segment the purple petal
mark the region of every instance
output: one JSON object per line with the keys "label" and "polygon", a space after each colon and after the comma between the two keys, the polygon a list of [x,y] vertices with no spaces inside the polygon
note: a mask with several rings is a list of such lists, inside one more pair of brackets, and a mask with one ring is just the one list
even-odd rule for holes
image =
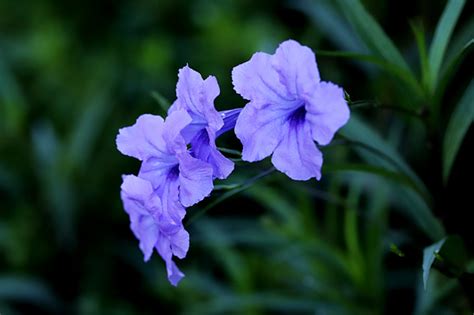
{"label": "purple petal", "polygon": [[173,255],[181,259],[185,257],[189,248],[189,234],[182,226],[177,232],[170,236],[171,247]]}
{"label": "purple petal", "polygon": [[117,147],[120,152],[125,155],[131,156],[143,161],[144,160],[151,156],[161,155],[163,150],[165,150],[166,145],[162,138],[158,136],[163,130],[163,119],[159,116],[147,114],[140,116],[134,125],[120,129],[116,141]]}
{"label": "purple petal", "polygon": [[169,240],[166,236],[162,236],[157,244],[156,248],[157,248],[158,252],[162,258],[165,262],[169,282],[175,287],[184,276],[184,274],[180,271],[172,260],[172,252],[171,245]]}
{"label": "purple petal", "polygon": [[233,68],[232,75],[232,81],[236,92],[246,99],[252,101],[260,101],[256,104],[264,105],[265,104],[271,104],[284,107],[293,106],[294,101],[294,97],[288,93],[286,88],[281,84],[278,74],[272,66],[271,61],[272,56],[265,53],[258,52],[254,54],[250,60]]}
{"label": "purple petal", "polygon": [[214,76],[210,76],[205,80],[203,80],[201,75],[187,65],[179,70],[177,88],[176,87],[177,100],[173,105],[170,111],[177,109],[186,110],[191,116],[194,124],[204,124],[204,128],[207,124],[216,131],[222,127],[223,123],[222,119],[214,106],[214,101],[220,92],[216,78]]}
{"label": "purple petal", "polygon": [[154,220],[151,216],[141,216],[139,220],[131,223],[131,228],[135,235],[139,240],[139,246],[144,255],[144,260],[145,262],[149,260],[158,241],[159,234],[159,230]]}
{"label": "purple petal", "polygon": [[272,57],[272,66],[275,68],[279,75],[280,81],[291,94],[295,98],[300,98],[306,95],[312,94],[316,88],[320,80],[319,74],[314,53],[308,47],[300,45],[299,43],[293,40],[288,40],[280,44],[276,52]]}
{"label": "purple petal", "polygon": [[334,84],[329,82],[321,82],[312,97],[307,102],[305,107],[307,112],[306,115],[306,121],[311,125],[311,132],[313,139],[321,145],[327,145],[332,139],[337,130],[348,122],[350,115],[349,108],[345,99],[343,89]]}
{"label": "purple petal", "polygon": [[[180,225],[186,213],[185,209],[182,205],[179,199],[179,175],[177,170],[176,173],[172,173],[168,176],[166,180],[160,188],[159,192],[161,196],[163,212],[168,219],[165,220],[170,221],[175,226]],[[175,233],[169,231],[167,233]]]}
{"label": "purple petal", "polygon": [[235,128],[236,135],[243,144],[242,159],[251,162],[258,161],[270,155],[274,150],[282,137],[282,126],[285,122],[289,113],[287,110],[282,110],[277,107],[267,103],[263,106],[256,106],[253,102],[249,102],[242,110],[237,121]]}
{"label": "purple petal", "polygon": [[235,108],[237,109],[233,109],[219,112],[220,113],[222,118],[223,118],[224,124],[217,132],[216,134],[216,138],[220,136],[222,134],[226,132],[235,128],[235,125],[238,118],[242,109],[243,108]]}
{"label": "purple petal", "polygon": [[179,167],[179,178],[180,190],[179,192],[181,204],[186,207],[191,206],[200,201],[209,195],[213,188],[213,168],[207,163],[193,157],[189,153],[184,153],[178,157],[180,162]]}
{"label": "purple petal", "polygon": [[158,157],[152,157],[143,162],[140,169],[138,177],[148,180],[152,184],[153,188],[159,190],[166,181],[170,174],[176,168],[177,170],[178,162],[177,158],[173,155],[165,155]]}
{"label": "purple petal", "polygon": [[147,181],[132,175],[123,176],[123,181],[121,195],[125,210],[129,214],[131,223],[130,226],[134,234],[139,241],[139,246],[144,255],[144,260],[148,261],[158,240],[159,232],[158,227],[155,222],[154,216],[159,214],[160,200],[154,193],[150,183]]}
{"label": "purple petal", "polygon": [[284,137],[278,145],[275,150],[272,157],[272,163],[276,168],[294,180],[307,180],[313,177],[319,180],[321,176],[321,168],[323,161],[322,154],[316,146],[311,137],[309,126],[302,121],[298,122],[288,121],[283,128],[284,130]]}
{"label": "purple petal", "polygon": [[191,143],[192,151],[192,155],[197,158],[203,161],[208,163],[212,166],[213,170],[213,176],[220,179],[224,179],[228,177],[234,168],[234,163],[219,152],[216,147],[214,139],[210,139],[211,132],[207,129],[200,132],[193,140]]}
{"label": "purple petal", "polygon": [[186,126],[190,124],[192,120],[189,114],[184,110],[177,110],[170,113],[167,117],[164,123],[163,128],[162,136],[167,146],[168,152],[175,154],[180,153],[186,151],[186,144],[181,134],[181,132]]}

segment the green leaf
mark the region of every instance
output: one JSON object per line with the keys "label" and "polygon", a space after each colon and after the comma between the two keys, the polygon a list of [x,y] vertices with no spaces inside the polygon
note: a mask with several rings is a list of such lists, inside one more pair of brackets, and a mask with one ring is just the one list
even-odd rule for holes
{"label": "green leaf", "polygon": [[249,179],[245,182],[241,184],[238,184],[218,197],[216,198],[205,207],[198,210],[190,217],[186,223],[186,226],[188,226],[203,215],[208,211],[217,205],[238,193],[243,191],[251,187],[256,182],[262,178],[274,172],[275,168],[272,167]]}
{"label": "green leaf", "polygon": [[416,183],[409,177],[403,174],[381,167],[374,166],[366,164],[323,164],[324,173],[329,172],[353,172],[368,173],[372,174],[388,179],[392,180],[392,181],[411,188],[417,191],[420,195],[424,195],[424,191],[419,190]]}
{"label": "green leaf", "polygon": [[387,61],[397,66],[410,73],[411,71],[407,64],[393,43],[374,19],[364,8],[360,1],[356,0],[336,0],[345,15],[354,28],[356,32],[362,40],[373,53],[381,57]]}
{"label": "green leaf", "polygon": [[474,119],[474,80],[471,81],[460,101],[459,101],[454,110],[449,121],[444,137],[443,146],[443,177],[446,182],[448,179],[452,165],[464,137]]}
{"label": "green leaf", "polygon": [[361,53],[368,53],[367,49],[361,41],[359,40],[351,27],[341,14],[338,13],[331,0],[295,0],[293,1],[289,1],[288,4],[308,16],[319,32],[323,33],[327,39],[340,49],[353,51]]}
{"label": "green leaf", "polygon": [[474,39],[470,39],[469,41],[462,46],[456,54],[449,58],[442,70],[440,81],[437,86],[435,99],[441,99],[444,94],[444,91],[450,80],[467,55],[471,52],[474,47]]}
{"label": "green leaf", "polygon": [[429,78],[429,72],[428,59],[426,47],[426,40],[424,31],[421,23],[414,23],[413,21],[410,25],[415,36],[416,41],[420,60],[421,74],[423,85],[427,86]]}
{"label": "green leaf", "polygon": [[170,106],[171,106],[171,102],[165,97],[160,93],[156,91],[152,91],[151,94],[152,98],[158,103],[164,113],[167,113]]}
{"label": "green leaf", "polygon": [[[390,171],[397,172],[410,179],[412,185],[392,185],[392,191],[397,197],[394,201],[399,204],[399,208],[405,212],[416,224],[427,235],[434,240],[439,240],[444,234],[444,230],[438,219],[433,215],[430,209],[431,197],[425,185],[413,171],[398,152],[384,139],[375,131],[355,115],[352,115],[351,120],[340,132],[343,137],[349,140],[349,144],[354,144],[357,153],[370,164],[385,168]],[[393,176],[381,176],[379,177],[399,183],[399,179],[394,180]],[[412,188],[416,186],[416,189]]]}
{"label": "green leaf", "polygon": [[430,47],[429,56],[430,78],[430,88],[432,92],[435,89],[444,55],[452,33],[464,5],[466,1],[462,0],[450,0],[447,4],[439,21],[437,26],[433,40]]}
{"label": "green leaf", "polygon": [[426,291],[427,282],[430,274],[431,268],[436,258],[436,256],[439,252],[444,244],[446,240],[446,238],[444,238],[439,241],[425,248],[423,252],[423,262],[422,266],[423,272],[423,282],[424,288]]}
{"label": "green leaf", "polygon": [[420,95],[422,90],[418,82],[411,72],[406,70],[391,62],[387,61],[380,57],[375,56],[366,54],[362,54],[354,52],[344,51],[335,51],[319,50],[316,52],[317,56],[323,56],[341,58],[351,59],[359,61],[367,62],[378,66],[384,71],[390,74],[399,79],[407,85],[416,95]]}
{"label": "green leaf", "polygon": [[0,278],[0,301],[3,300],[35,304],[44,308],[52,310],[57,308],[59,302],[53,295],[49,289],[40,282],[36,280],[27,278],[9,275],[2,275]]}
{"label": "green leaf", "polygon": [[0,130],[2,133],[6,132],[19,133],[25,120],[28,107],[27,101],[25,96],[13,73],[8,66],[7,61],[3,56],[1,49],[0,50],[0,127],[2,127]]}
{"label": "green leaf", "polygon": [[365,151],[372,151],[370,162],[390,169],[399,171],[411,179],[417,187],[417,191],[423,192],[423,197],[426,199],[429,194],[427,189],[423,183],[405,161],[403,157],[385,140],[381,136],[362,120],[353,114],[349,122],[340,132],[341,135]]}
{"label": "green leaf", "polygon": [[425,291],[430,271],[435,261],[439,262],[436,267],[445,275],[452,278],[458,278],[467,270],[468,264],[468,254],[463,239],[457,235],[451,235],[442,239],[436,243],[424,249],[423,262],[423,280]]}

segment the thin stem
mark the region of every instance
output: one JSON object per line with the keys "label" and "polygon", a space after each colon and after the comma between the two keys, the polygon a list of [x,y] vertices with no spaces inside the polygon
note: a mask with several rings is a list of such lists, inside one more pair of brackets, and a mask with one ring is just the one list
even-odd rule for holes
{"label": "thin stem", "polygon": [[239,156],[242,156],[242,153],[240,151],[227,148],[221,147],[217,147],[218,150],[222,152],[231,154]]}
{"label": "thin stem", "polygon": [[209,210],[218,204],[222,202],[236,194],[247,189],[253,185],[257,181],[261,179],[274,172],[276,168],[272,167],[273,168],[268,169],[261,173],[249,179],[248,180],[223,194],[214,200],[205,207],[199,210],[190,217],[184,226],[188,226],[203,215]]}
{"label": "thin stem", "polygon": [[376,101],[372,100],[367,100],[369,101],[356,101],[349,103],[350,108],[352,109],[368,107],[378,109],[385,109],[395,111],[411,116],[421,119],[423,118],[425,113],[423,109],[419,110],[415,110],[399,106],[392,105],[388,104],[382,104]]}

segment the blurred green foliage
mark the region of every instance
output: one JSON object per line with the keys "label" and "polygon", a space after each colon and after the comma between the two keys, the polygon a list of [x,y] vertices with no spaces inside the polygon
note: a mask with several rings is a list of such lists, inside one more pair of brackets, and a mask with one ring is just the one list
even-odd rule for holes
{"label": "blurred green foliage", "polygon": [[[27,1],[0,0],[0,314],[322,314],[469,314],[469,287],[474,282],[468,268],[453,276],[442,253],[428,252],[430,270],[425,291],[422,274],[423,249],[449,234],[457,234],[465,248],[447,251],[451,258],[466,250],[466,260],[472,259],[474,236],[466,219],[473,185],[463,185],[472,175],[472,154],[467,149],[472,143],[472,74],[466,66],[471,55],[474,20],[463,0],[446,2],[422,0],[414,2],[336,0],[254,1],[211,0],[125,1]],[[137,172],[138,162],[120,155],[114,145],[118,128],[132,124],[141,113],[164,114],[163,104],[173,99],[178,69],[187,63],[205,75],[216,75],[222,91],[215,105],[221,110],[245,105],[233,91],[230,76],[232,67],[247,60],[254,51],[273,52],[279,42],[292,37],[315,49],[322,78],[341,84],[350,95],[353,117],[332,145],[323,148],[325,159],[322,182],[292,182],[276,171],[248,185],[248,180],[270,166],[268,160],[254,165],[240,163],[237,171],[207,201],[188,210],[191,249],[186,260],[177,262],[187,276],[177,289],[170,286],[165,277],[163,263],[157,256],[145,265],[119,199],[120,174]],[[239,142],[230,134],[218,140],[222,147],[239,148]]]}

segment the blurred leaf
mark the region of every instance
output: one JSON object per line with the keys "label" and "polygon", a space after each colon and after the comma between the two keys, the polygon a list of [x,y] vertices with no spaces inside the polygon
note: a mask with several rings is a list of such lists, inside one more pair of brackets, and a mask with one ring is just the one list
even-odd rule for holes
{"label": "blurred leaf", "polygon": [[471,52],[474,47],[474,39],[470,39],[465,45],[463,45],[456,55],[455,55],[450,59],[446,62],[446,66],[443,69],[441,76],[440,82],[437,87],[436,98],[439,99],[444,95],[444,91],[450,80],[467,55]]}
{"label": "blurred leaf", "polygon": [[464,137],[472,123],[474,119],[474,80],[471,81],[459,102],[457,103],[449,121],[444,137],[443,146],[443,178],[446,183],[448,178],[457,153]]}
{"label": "blurred leaf", "polygon": [[434,314],[445,315],[450,314],[455,315],[456,313],[447,311],[448,310],[442,307],[445,306],[439,302],[444,298],[447,298],[453,290],[458,287],[457,279],[450,279],[445,277],[439,273],[435,272],[430,274],[426,288],[424,288],[422,276],[417,284],[416,301],[414,315],[430,315]]}
{"label": "blurred leaf", "polygon": [[49,206],[50,214],[54,223],[58,241],[64,245],[71,244],[73,238],[74,218],[73,214],[74,210],[75,202],[71,184],[68,178],[68,173],[63,168],[62,160],[64,148],[62,144],[58,141],[57,135],[52,125],[49,121],[44,121],[34,126],[32,132],[32,138],[33,150],[36,166],[36,170],[44,200]]}
{"label": "blurred leaf", "polygon": [[421,22],[414,22],[410,24],[411,28],[415,36],[416,42],[417,44],[421,70],[421,76],[424,87],[428,87],[429,75],[429,70],[428,57],[426,47],[426,42],[425,33],[422,26]]}
{"label": "blurred leaf", "polygon": [[324,56],[342,58],[351,59],[359,61],[367,62],[378,66],[384,71],[390,74],[399,79],[410,87],[413,92],[418,96],[421,92],[421,88],[412,73],[406,71],[402,68],[395,64],[376,56],[345,51],[335,51],[317,50],[316,53],[319,56]]}
{"label": "blurred leaf", "polygon": [[247,189],[251,187],[254,183],[272,173],[276,170],[272,167],[272,168],[268,169],[253,177],[245,181],[244,183],[238,184],[228,191],[227,191],[212,201],[206,206],[198,210],[190,216],[186,223],[186,226],[190,225],[193,222],[199,218],[211,209],[222,202],[238,193]]}
{"label": "blurred leaf", "polygon": [[324,164],[323,166],[324,172],[334,172],[363,173],[368,173],[379,176],[383,178],[389,179],[400,184],[411,188],[417,191],[422,196],[424,192],[419,190],[416,184],[407,176],[382,167],[379,167],[366,164]]}
{"label": "blurred leaf", "polygon": [[357,33],[357,34],[372,52],[405,71],[411,75],[412,75],[411,70],[393,43],[374,19],[365,9],[359,0],[337,0],[340,9],[345,15]]}
{"label": "blurred leaf", "polygon": [[417,187],[417,191],[423,192],[423,198],[429,196],[428,190],[423,183],[398,152],[373,129],[354,114],[352,114],[349,122],[341,129],[340,134],[351,141],[357,146],[366,150],[373,151],[369,162],[386,167],[392,170],[396,170],[400,171],[410,178]]}
{"label": "blurred leaf", "polygon": [[[418,290],[418,295],[421,296],[417,304],[415,314],[431,314],[430,309],[434,309],[437,303],[461,283],[460,277],[464,275],[467,267],[468,259],[465,245],[463,239],[456,235],[451,235],[424,249],[423,266],[423,285],[421,290]],[[432,273],[433,266],[442,273]]]}
{"label": "blurred leaf", "polygon": [[417,187],[415,191],[409,186],[392,185],[392,192],[396,190],[398,194],[395,200],[406,214],[415,219],[415,223],[429,236],[434,240],[438,240],[444,236],[444,229],[437,218],[432,213],[428,203],[431,199],[427,189],[423,183],[394,148],[378,134],[355,115],[353,114],[349,122],[339,133],[353,142],[349,142],[355,145],[356,152],[364,159],[368,162],[395,171],[400,171],[412,180]]}
{"label": "blurred leaf", "polygon": [[169,107],[170,109],[171,103],[171,102],[163,96],[163,95],[156,91],[152,91],[151,94],[151,95],[156,102],[157,102],[161,109],[163,113],[163,114],[167,114]]}
{"label": "blurred leaf", "polygon": [[[324,33],[329,41],[333,42],[336,46],[346,50],[354,51],[360,53],[368,53],[367,49],[359,40],[351,27],[335,9],[331,0],[297,0],[295,1],[289,1],[289,5],[300,10],[305,14],[309,15],[310,19],[317,27],[317,29]],[[319,49],[315,52],[319,55]]]}
{"label": "blurred leaf", "polygon": [[97,140],[99,134],[104,126],[110,107],[110,102],[104,93],[109,90],[103,86],[101,88],[105,89],[87,98],[90,102],[83,111],[72,131],[71,137],[69,141],[65,158],[67,163],[75,167],[81,166],[83,167],[87,165],[87,160],[91,157],[92,149]]}
{"label": "blurred leaf", "polygon": [[423,262],[422,266],[423,272],[423,285],[425,290],[426,290],[428,279],[430,274],[431,268],[436,258],[436,255],[440,253],[439,252],[444,244],[446,240],[446,238],[444,238],[439,241],[425,248],[423,252]]}
{"label": "blurred leaf", "polygon": [[53,311],[59,307],[59,303],[47,287],[39,281],[32,279],[22,277],[7,275],[0,275],[0,300],[4,300],[8,301],[34,304]]}
{"label": "blurred leaf", "polygon": [[205,241],[205,245],[209,246],[214,255],[219,261],[234,285],[235,285],[238,292],[246,292],[250,290],[252,282],[251,271],[244,263],[244,259],[235,249],[227,237],[227,231],[223,231],[221,226],[218,225],[209,220],[202,220],[197,228]]}
{"label": "blurred leaf", "polygon": [[411,220],[429,237],[434,241],[441,239],[445,234],[445,230],[439,219],[434,215],[424,199],[412,189],[396,185],[392,185],[391,193],[393,197],[392,202],[396,205],[398,210],[405,214]]}
{"label": "blurred leaf", "polygon": [[452,33],[465,2],[464,0],[449,0],[438,23],[433,40],[430,47],[429,54],[430,79],[429,82],[431,91],[434,91],[437,83],[440,70],[444,55]]}
{"label": "blurred leaf", "polygon": [[[27,103],[22,91],[13,74],[8,67],[6,60],[2,54],[1,45],[0,48],[0,132],[13,132],[18,133],[23,124],[25,118],[27,107]],[[2,131],[2,124],[6,129]],[[0,145],[1,143],[1,137],[0,139]]]}

